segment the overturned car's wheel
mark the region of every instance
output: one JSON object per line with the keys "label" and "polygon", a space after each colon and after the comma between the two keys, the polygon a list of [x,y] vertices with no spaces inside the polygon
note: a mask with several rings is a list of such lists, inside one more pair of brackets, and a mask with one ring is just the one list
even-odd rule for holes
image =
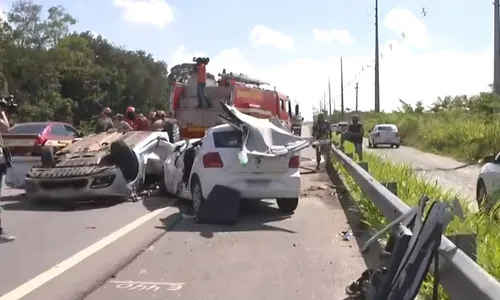
{"label": "overturned car's wheel", "polygon": [[51,147],[45,146],[41,148],[41,159],[42,167],[45,168],[50,168],[54,166],[55,165],[55,161],[54,157],[53,148]]}
{"label": "overturned car's wheel", "polygon": [[180,139],[180,131],[178,123],[176,122],[171,121],[167,121],[165,124],[164,129],[165,132],[167,132],[169,139],[171,143],[175,143],[179,141]]}
{"label": "overturned car's wheel", "polygon": [[125,142],[121,140],[119,140],[112,143],[110,149],[110,154],[112,162],[116,164],[120,169],[124,177],[128,182],[133,181],[137,178],[139,170],[139,162],[135,154]]}
{"label": "overturned car's wheel", "polygon": [[277,203],[279,210],[285,213],[293,213],[296,209],[298,206],[299,198],[279,198],[278,200],[277,198]]}

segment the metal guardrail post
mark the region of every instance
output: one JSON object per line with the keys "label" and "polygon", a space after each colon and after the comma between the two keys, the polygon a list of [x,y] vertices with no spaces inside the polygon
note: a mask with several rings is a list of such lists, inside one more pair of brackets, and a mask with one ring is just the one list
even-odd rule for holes
{"label": "metal guardrail post", "polygon": [[[500,284],[497,280],[478,265],[468,256],[448,239],[444,236],[439,249],[440,257],[440,283],[453,300],[500,300]],[[383,216],[392,221],[409,210],[409,206],[392,193],[349,157],[336,148],[332,147],[331,155],[342,164],[367,197],[373,201]]]}

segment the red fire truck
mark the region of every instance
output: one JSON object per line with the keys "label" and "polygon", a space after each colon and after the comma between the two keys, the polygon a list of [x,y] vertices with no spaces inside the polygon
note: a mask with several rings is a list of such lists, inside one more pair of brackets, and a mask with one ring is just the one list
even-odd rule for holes
{"label": "red fire truck", "polygon": [[[243,112],[259,118],[269,118],[277,116],[287,128],[291,130],[292,109],[291,102],[288,96],[275,90],[261,88],[261,86],[269,84],[242,74],[226,73],[225,69],[219,74],[219,80],[215,81],[206,77],[206,66],[209,62],[209,58],[193,58],[193,75],[184,82],[173,82],[169,106],[169,110],[177,121],[181,132],[181,138],[199,138],[203,136],[206,129],[219,123],[218,115],[223,113],[220,103],[220,100],[233,105]],[[295,112],[299,111],[296,105]]]}

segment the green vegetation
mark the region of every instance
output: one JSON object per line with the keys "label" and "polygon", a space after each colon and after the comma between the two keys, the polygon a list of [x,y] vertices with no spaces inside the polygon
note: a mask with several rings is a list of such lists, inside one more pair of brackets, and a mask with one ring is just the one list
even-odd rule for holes
{"label": "green vegetation", "polygon": [[[396,164],[385,161],[377,155],[364,152],[364,161],[368,162],[370,174],[381,182],[397,182],[399,198],[411,206],[416,206],[421,195],[428,195],[431,199],[452,200],[456,197],[454,192],[444,190],[436,183],[430,183],[414,171],[410,165]],[[466,233],[477,235],[478,253],[478,264],[493,276],[500,279],[500,229],[498,225],[498,207],[494,208],[490,214],[476,213],[468,209],[464,199],[460,199],[466,212],[466,219],[463,223],[456,217],[448,227],[447,234]],[[365,221],[372,229],[381,229],[387,221],[372,202],[362,192],[340,163],[333,160],[335,168],[341,173],[352,196],[357,203]],[[429,277],[422,287],[421,292],[425,300],[432,293],[432,282]],[[345,148],[346,153],[354,153],[354,146],[346,141]],[[451,299],[441,291],[442,295],[441,299]]]}
{"label": "green vegetation", "polygon": [[20,108],[15,121],[47,120],[72,122],[87,127],[90,120],[98,114],[103,107],[108,106],[115,111],[124,113],[126,107],[130,105],[145,113],[153,109],[166,109],[169,96],[169,87],[167,65],[162,61],[155,60],[152,55],[142,51],[129,51],[114,45],[101,36],[95,36],[90,32],[71,32],[71,27],[78,22],[61,6],[47,8],[47,19],[41,18],[45,13],[42,6],[29,1],[17,1],[7,14],[7,20],[0,19],[0,95],[13,94]]}
{"label": "green vegetation", "polygon": [[[399,110],[391,113],[380,113],[368,112],[360,113],[362,121],[365,125],[365,130],[371,130],[376,123],[392,123],[398,126],[404,144],[425,151],[450,156],[462,161],[475,162],[487,155],[496,154],[500,143],[500,120],[497,115],[500,110],[500,99],[491,93],[482,93],[471,97],[461,96],[439,98],[428,110],[424,109],[422,102],[418,102],[414,107],[401,101],[402,105]],[[334,120],[338,121],[338,116],[334,116]]]}

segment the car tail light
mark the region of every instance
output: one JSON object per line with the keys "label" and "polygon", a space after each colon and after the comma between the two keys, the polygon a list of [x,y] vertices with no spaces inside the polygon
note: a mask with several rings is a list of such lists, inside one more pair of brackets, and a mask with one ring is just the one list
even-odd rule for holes
{"label": "car tail light", "polygon": [[221,158],[218,152],[212,152],[205,154],[203,157],[203,164],[205,168],[221,168],[223,167],[223,163]]}
{"label": "car tail light", "polygon": [[290,158],[289,163],[289,168],[293,168],[294,169],[299,168],[300,164],[300,157],[298,156],[294,156]]}
{"label": "car tail light", "polygon": [[37,146],[43,146],[47,141],[47,139],[42,136],[38,136],[35,140],[34,145]]}
{"label": "car tail light", "polygon": [[395,132],[396,137],[400,137],[400,136],[399,132]]}

